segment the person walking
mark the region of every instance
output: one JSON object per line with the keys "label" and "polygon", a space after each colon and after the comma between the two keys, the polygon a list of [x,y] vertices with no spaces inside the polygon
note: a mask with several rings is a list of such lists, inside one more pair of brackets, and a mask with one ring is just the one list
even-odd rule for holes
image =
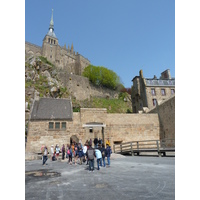
{"label": "person walking", "polygon": [[105,146],[103,143],[102,145],[101,151],[102,155],[103,167],[106,167],[105,159],[106,155],[106,151]]}
{"label": "person walking", "polygon": [[101,170],[100,169],[99,165],[100,167],[100,163],[102,163],[101,161],[102,159],[102,155],[100,150],[99,149],[95,149],[95,155],[97,159],[97,170]]}
{"label": "person walking", "polygon": [[54,147],[55,146],[51,145],[51,159],[53,162],[54,152]]}
{"label": "person walking", "polygon": [[44,166],[48,158],[48,156],[47,158],[48,150],[46,146],[46,144],[42,150],[43,162],[43,166]]}
{"label": "person walking", "polygon": [[94,160],[95,154],[94,147],[93,149],[90,143],[89,146],[89,147],[86,154],[87,154],[89,165],[89,171],[92,171],[93,173],[94,169]]}
{"label": "person walking", "polygon": [[60,151],[59,145],[57,144],[55,149],[56,151],[56,159],[58,160],[59,155]]}
{"label": "person walking", "polygon": [[87,146],[85,143],[83,147],[84,160],[86,161],[86,158]]}
{"label": "person walking", "polygon": [[112,151],[109,145],[107,143],[106,148],[106,155],[109,168],[110,166],[110,157],[112,153]]}
{"label": "person walking", "polygon": [[69,163],[71,166],[72,164],[72,152],[73,154],[71,146],[69,145],[67,150],[67,154],[69,158],[68,164]]}
{"label": "person walking", "polygon": [[83,150],[80,146],[78,153],[79,159],[79,163],[81,166],[83,161],[84,155]]}
{"label": "person walking", "polygon": [[65,158],[65,145],[63,143],[62,150],[62,160],[66,159]]}

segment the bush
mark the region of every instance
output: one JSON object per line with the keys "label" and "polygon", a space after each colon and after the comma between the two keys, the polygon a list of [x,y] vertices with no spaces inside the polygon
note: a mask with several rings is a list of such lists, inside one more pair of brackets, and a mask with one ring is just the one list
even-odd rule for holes
{"label": "bush", "polygon": [[90,65],[84,69],[83,76],[87,77],[91,82],[97,86],[101,86],[106,87],[112,89],[116,89],[119,84],[121,84],[120,81],[120,79],[115,72],[104,67],[95,66],[91,65]]}

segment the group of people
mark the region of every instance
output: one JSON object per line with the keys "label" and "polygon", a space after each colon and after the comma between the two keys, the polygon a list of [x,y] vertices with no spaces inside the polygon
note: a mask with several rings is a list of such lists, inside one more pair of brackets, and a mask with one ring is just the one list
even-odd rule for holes
{"label": "group of people", "polygon": [[[56,144],[55,149],[53,145],[51,145],[51,152],[50,150],[51,156],[51,161],[58,160],[58,159],[60,152],[62,155],[62,160],[63,160],[68,157],[68,162],[71,166],[74,163],[75,166],[78,162],[81,165],[86,162],[86,165],[89,165],[89,171],[93,171],[94,169],[94,160],[96,157],[97,165],[97,170],[100,170],[100,167],[106,167],[106,163],[105,159],[107,158],[107,163],[109,167],[110,165],[110,157],[112,153],[109,140],[106,141],[106,147],[104,144],[100,138],[99,141],[96,137],[94,140],[94,148],[92,147],[92,143],[91,138],[88,142],[88,139],[84,145],[83,146],[80,140],[77,144],[74,140],[71,144],[71,145],[67,144],[66,146],[63,144],[62,148],[60,149],[58,144]],[[40,150],[42,151],[43,159],[43,165],[45,165],[47,158],[48,150],[46,146],[45,146]]]}

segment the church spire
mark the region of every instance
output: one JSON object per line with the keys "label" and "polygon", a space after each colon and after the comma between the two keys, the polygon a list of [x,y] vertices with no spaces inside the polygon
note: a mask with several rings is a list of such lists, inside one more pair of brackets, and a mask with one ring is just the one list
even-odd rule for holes
{"label": "church spire", "polygon": [[54,27],[53,16],[53,10],[52,8],[52,12],[51,19],[49,29],[53,29],[54,31]]}
{"label": "church spire", "polygon": [[47,34],[47,35],[52,37],[57,38],[54,31],[54,27],[53,16],[53,9],[52,9],[51,22],[50,20],[49,30]]}

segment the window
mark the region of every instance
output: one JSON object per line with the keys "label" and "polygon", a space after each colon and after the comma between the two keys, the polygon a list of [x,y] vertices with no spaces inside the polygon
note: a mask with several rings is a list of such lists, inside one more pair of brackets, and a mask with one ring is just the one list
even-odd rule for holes
{"label": "window", "polygon": [[155,89],[153,87],[151,90],[152,97],[153,96],[157,95],[155,93]]}
{"label": "window", "polygon": [[66,122],[62,122],[62,129],[66,129]]}
{"label": "window", "polygon": [[55,41],[54,39],[54,43],[55,45]]}
{"label": "window", "polygon": [[171,93],[172,95],[175,94],[175,90],[173,89],[171,89]]}
{"label": "window", "polygon": [[165,90],[166,89],[161,89],[161,93],[163,97],[164,96],[166,95]]}
{"label": "window", "polygon": [[53,124],[53,122],[49,122],[49,129],[53,129],[54,122]]}
{"label": "window", "polygon": [[55,129],[60,129],[60,122],[56,122],[55,125]]}
{"label": "window", "polygon": [[50,38],[48,38],[48,43],[50,43]]}
{"label": "window", "polygon": [[155,99],[153,99],[153,106],[156,106],[157,104],[157,100]]}

